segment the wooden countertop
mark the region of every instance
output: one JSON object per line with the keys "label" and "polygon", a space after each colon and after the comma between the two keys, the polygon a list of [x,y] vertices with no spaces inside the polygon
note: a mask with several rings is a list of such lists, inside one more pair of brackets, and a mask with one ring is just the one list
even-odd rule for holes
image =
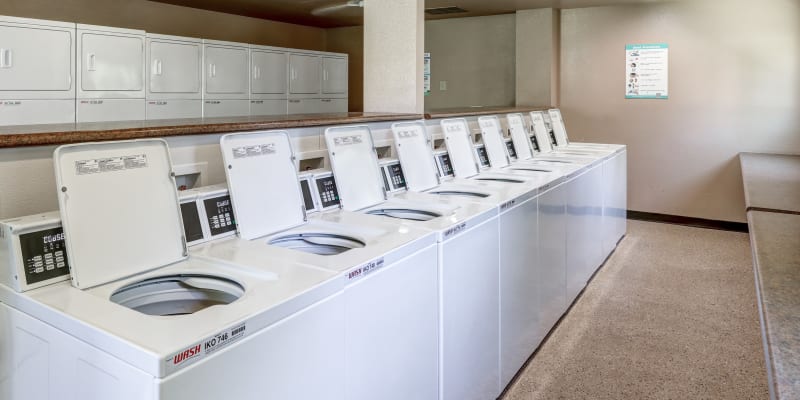
{"label": "wooden countertop", "polygon": [[740,159],[747,211],[756,210],[800,214],[800,155],[786,155],[755,153],[740,153]]}
{"label": "wooden countertop", "polygon": [[800,215],[758,211],[748,211],[748,220],[753,251],[759,310],[769,378],[771,397],[775,399],[800,399]]}
{"label": "wooden countertop", "polygon": [[524,113],[532,111],[543,111],[554,107],[548,106],[508,106],[506,107],[471,107],[444,109],[436,109],[427,111],[425,115],[425,119],[433,119],[450,118],[485,115],[517,113]]}
{"label": "wooden countertop", "polygon": [[0,127],[0,148],[51,145],[85,142],[191,135],[226,133],[244,131],[284,129],[306,127],[420,119],[425,117],[421,114],[369,113],[339,113],[337,114],[310,114],[252,117],[133,121],[118,122],[32,125]]}

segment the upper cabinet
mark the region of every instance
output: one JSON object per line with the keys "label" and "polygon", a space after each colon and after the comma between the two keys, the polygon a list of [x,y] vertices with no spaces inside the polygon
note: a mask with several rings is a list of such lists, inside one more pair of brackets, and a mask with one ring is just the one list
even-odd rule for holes
{"label": "upper cabinet", "polygon": [[313,54],[290,54],[289,59],[289,84],[290,94],[318,95],[320,92],[320,56]]}
{"label": "upper cabinet", "polygon": [[145,54],[145,32],[125,29],[84,25],[77,25],[78,41],[78,60],[79,70],[78,83],[79,97],[144,98],[145,80],[144,72]]}
{"label": "upper cabinet", "polygon": [[0,92],[5,97],[8,92],[26,92],[11,97],[30,96],[42,98],[43,92],[46,97],[60,97],[74,95],[73,77],[74,73],[74,46],[75,24],[4,17],[0,17]]}
{"label": "upper cabinet", "polygon": [[252,98],[286,98],[288,91],[288,52],[277,49],[257,46],[251,46],[251,68],[250,72],[251,92]]}
{"label": "upper cabinet", "polygon": [[204,48],[205,66],[205,98],[249,98],[249,81],[248,77],[249,65],[249,49],[247,45],[234,43],[211,41],[205,41]]}
{"label": "upper cabinet", "polygon": [[347,94],[348,90],[348,59],[344,57],[330,57],[326,56],[322,58],[323,70],[323,94]]}

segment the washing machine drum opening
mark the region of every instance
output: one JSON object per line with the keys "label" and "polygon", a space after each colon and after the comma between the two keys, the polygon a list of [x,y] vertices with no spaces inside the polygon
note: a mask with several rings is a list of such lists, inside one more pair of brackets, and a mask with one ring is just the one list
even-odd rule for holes
{"label": "washing machine drum opening", "polygon": [[531,171],[538,172],[551,173],[552,171],[553,170],[549,170],[537,168],[516,167],[515,167],[510,168],[513,170],[526,171]]}
{"label": "washing machine drum opening", "polygon": [[240,298],[244,293],[244,287],[235,281],[225,278],[207,275],[179,274],[151,278],[128,285],[115,291],[109,298],[112,302],[148,315],[163,316],[170,316],[191,314],[212,306],[229,304]]}
{"label": "washing machine drum opening", "polygon": [[384,216],[399,219],[419,221],[428,221],[442,216],[442,214],[430,211],[413,209],[385,208],[369,210],[366,214]]}
{"label": "washing machine drum opening", "polygon": [[476,178],[476,180],[485,181],[492,181],[508,183],[524,183],[524,181],[522,180],[507,178]]}
{"label": "washing machine drum opening", "polygon": [[429,193],[434,194],[448,196],[463,196],[467,197],[486,198],[490,195],[485,193],[471,192],[454,190],[439,190],[437,191],[432,191]]}
{"label": "washing machine drum opening", "polygon": [[270,240],[269,244],[291,249],[319,255],[337,255],[353,249],[365,247],[365,243],[358,239],[351,237],[342,235],[325,233],[299,233],[279,237]]}

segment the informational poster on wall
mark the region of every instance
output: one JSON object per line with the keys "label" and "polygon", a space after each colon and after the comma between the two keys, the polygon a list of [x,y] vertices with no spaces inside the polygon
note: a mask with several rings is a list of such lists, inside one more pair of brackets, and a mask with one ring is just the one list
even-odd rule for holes
{"label": "informational poster on wall", "polygon": [[626,67],[625,84],[626,99],[668,99],[668,44],[638,44],[626,45]]}
{"label": "informational poster on wall", "polygon": [[426,96],[430,95],[431,89],[431,57],[429,52],[424,53],[423,71],[424,77],[423,75],[424,81],[424,95]]}

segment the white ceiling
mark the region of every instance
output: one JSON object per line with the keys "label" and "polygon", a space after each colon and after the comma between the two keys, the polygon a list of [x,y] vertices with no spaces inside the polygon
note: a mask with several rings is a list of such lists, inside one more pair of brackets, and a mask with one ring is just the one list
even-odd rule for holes
{"label": "white ceiling", "polygon": [[[363,22],[360,13],[353,9],[324,16],[315,16],[310,13],[315,8],[344,3],[347,0],[151,0],[153,1],[266,19],[320,27],[332,27],[359,25]],[[467,10],[466,13],[451,14],[434,16],[426,14],[426,19],[458,18],[474,16],[510,13],[519,10],[541,8],[579,8],[610,5],[667,2],[672,0],[425,0],[426,8],[449,7],[454,6]],[[386,1],[384,0],[365,0],[369,1]]]}

